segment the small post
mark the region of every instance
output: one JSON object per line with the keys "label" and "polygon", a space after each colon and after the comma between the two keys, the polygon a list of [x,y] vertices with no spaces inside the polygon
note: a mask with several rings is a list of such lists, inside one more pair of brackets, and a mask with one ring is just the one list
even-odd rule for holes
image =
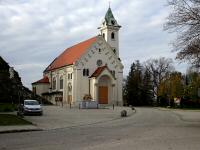
{"label": "small post", "polygon": [[71,108],[71,101],[70,103],[70,110]]}
{"label": "small post", "polygon": [[115,107],[113,103],[113,109],[114,111],[114,107]]}
{"label": "small post", "polygon": [[81,105],[79,102],[79,108],[80,110],[80,105]]}

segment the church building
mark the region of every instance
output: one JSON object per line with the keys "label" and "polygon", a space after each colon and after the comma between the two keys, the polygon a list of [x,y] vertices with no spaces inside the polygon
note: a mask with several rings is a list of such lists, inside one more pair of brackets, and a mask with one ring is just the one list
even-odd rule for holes
{"label": "church building", "polygon": [[116,105],[122,105],[123,102],[122,97],[123,68],[121,60],[119,57],[119,31],[121,27],[118,23],[114,17],[110,7],[107,12],[102,23],[98,29],[100,33],[96,36],[81,42],[72,46],[68,48],[51,62],[49,66],[44,70],[42,79],[32,83],[33,91],[34,93],[39,95],[54,103],[59,100],[67,104],[77,105],[89,97],[90,101],[95,101],[99,104]]}

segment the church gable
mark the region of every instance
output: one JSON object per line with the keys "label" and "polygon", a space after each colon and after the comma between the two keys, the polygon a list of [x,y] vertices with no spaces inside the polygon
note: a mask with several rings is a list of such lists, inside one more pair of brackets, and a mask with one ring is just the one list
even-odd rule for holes
{"label": "church gable", "polygon": [[115,79],[115,77],[112,72],[113,71],[109,70],[110,69],[106,66],[101,66],[103,67],[98,67],[95,71],[90,77],[91,78],[99,78],[102,74],[110,76],[114,79]]}
{"label": "church gable", "polygon": [[89,49],[81,56],[79,60],[76,61],[76,64],[78,68],[94,68],[93,71],[98,67],[105,65],[106,65],[110,68],[117,70],[122,70],[123,68],[123,66],[121,62],[117,56],[113,51],[113,50],[110,46],[104,39],[102,36],[97,36],[97,39]]}

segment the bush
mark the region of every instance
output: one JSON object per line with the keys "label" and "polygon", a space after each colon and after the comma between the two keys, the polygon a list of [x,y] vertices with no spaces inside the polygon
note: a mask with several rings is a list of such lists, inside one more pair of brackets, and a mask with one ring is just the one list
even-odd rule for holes
{"label": "bush", "polygon": [[182,98],[181,101],[181,108],[200,108],[200,103],[198,100],[194,100],[187,98],[189,99],[185,98]]}
{"label": "bush", "polygon": [[15,104],[5,103],[0,103],[0,112],[14,112],[12,111],[16,110],[16,105]]}

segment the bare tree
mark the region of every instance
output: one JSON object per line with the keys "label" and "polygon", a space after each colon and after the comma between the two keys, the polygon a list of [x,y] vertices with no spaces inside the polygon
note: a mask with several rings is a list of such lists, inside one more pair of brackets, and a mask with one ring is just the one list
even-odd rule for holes
{"label": "bare tree", "polygon": [[168,3],[172,11],[169,16],[168,15],[167,21],[164,26],[164,29],[169,31],[172,32],[176,32],[177,34],[177,39],[173,42],[174,50],[178,51],[177,56],[176,58],[180,60],[187,60],[193,64],[193,65],[200,66],[200,0],[168,0]]}
{"label": "bare tree", "polygon": [[170,72],[174,71],[174,68],[172,59],[167,58],[163,57],[162,57],[158,59],[150,59],[145,62],[145,66],[146,68],[149,72],[151,76],[153,85],[153,90],[152,88],[155,97],[157,97],[158,89],[159,86],[162,80],[163,81],[170,73]]}

